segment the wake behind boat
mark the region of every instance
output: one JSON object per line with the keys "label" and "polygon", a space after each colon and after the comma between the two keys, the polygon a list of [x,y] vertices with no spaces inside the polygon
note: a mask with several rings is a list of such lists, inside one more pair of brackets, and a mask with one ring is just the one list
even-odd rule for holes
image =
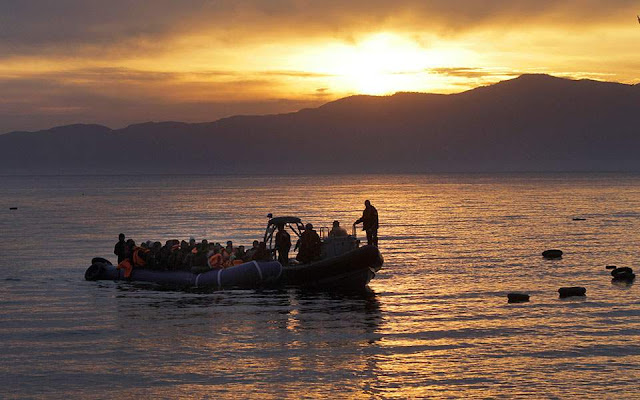
{"label": "wake behind boat", "polygon": [[361,246],[354,230],[351,235],[330,236],[327,228],[320,228],[320,242],[319,255],[303,262],[293,260],[289,263],[275,260],[276,252],[275,238],[277,228],[291,233],[300,240],[307,229],[298,217],[278,217],[269,219],[263,240],[266,251],[262,259],[239,262],[224,268],[214,268],[196,265],[188,270],[169,270],[163,267],[152,269],[144,267],[133,266],[127,275],[126,269],[115,266],[104,258],[94,258],[91,265],[85,273],[85,279],[91,281],[104,280],[145,282],[175,287],[204,288],[251,288],[296,286],[320,289],[363,289],[382,267],[383,259],[377,247],[370,245]]}

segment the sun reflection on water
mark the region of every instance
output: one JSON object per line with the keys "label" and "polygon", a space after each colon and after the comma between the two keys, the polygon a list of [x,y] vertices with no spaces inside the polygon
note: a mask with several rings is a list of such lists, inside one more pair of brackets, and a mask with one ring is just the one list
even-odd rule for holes
{"label": "sun reflection on water", "polygon": [[[8,279],[0,283],[3,350],[0,354],[6,398],[33,397],[105,398],[105,393],[118,393],[119,397],[166,398],[262,397],[267,398],[459,398],[570,397],[605,398],[633,393],[639,374],[640,307],[633,297],[637,287],[612,285],[604,264],[634,265],[640,236],[640,182],[636,176],[582,178],[450,176],[421,175],[352,177],[193,177],[156,177],[145,182],[82,178],[15,188],[7,194],[29,212],[0,217],[0,232],[10,232],[0,264]],[[125,283],[81,281],[83,269],[92,256],[109,256],[118,231],[139,239],[203,238],[247,244],[262,234],[268,211],[277,215],[296,214],[320,227],[338,219],[348,226],[359,216],[366,197],[379,209],[381,220],[381,249],[386,263],[366,293],[351,294],[316,293],[297,290],[215,291],[179,292]],[[557,287],[577,285],[588,287],[587,299],[558,299]],[[540,250],[559,246],[568,254],[562,260],[548,261],[540,258]],[[529,304],[506,304],[506,292],[525,291],[532,295]],[[54,230],[45,255],[41,251],[40,238]],[[579,226],[570,217],[587,216]]]}

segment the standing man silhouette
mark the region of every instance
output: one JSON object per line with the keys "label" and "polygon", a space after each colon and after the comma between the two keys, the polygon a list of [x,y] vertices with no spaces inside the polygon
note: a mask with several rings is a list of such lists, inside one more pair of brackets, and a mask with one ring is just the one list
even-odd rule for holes
{"label": "standing man silhouette", "polygon": [[126,257],[127,255],[127,251],[125,239],[125,235],[121,232],[119,235],[119,241],[115,244],[114,249],[114,253],[118,258],[118,264],[122,262]]}
{"label": "standing man silhouette", "polygon": [[285,231],[284,223],[277,226],[278,231],[275,237],[275,246],[278,253],[278,261],[283,265],[288,265],[288,254],[291,247],[291,242],[290,235]]}
{"label": "standing man silhouette", "polygon": [[377,209],[373,206],[372,206],[370,201],[366,199],[365,204],[365,208],[362,217],[354,222],[354,226],[362,221],[363,225],[363,230],[366,231],[368,245],[378,246],[378,240],[377,233],[379,225],[378,214]]}

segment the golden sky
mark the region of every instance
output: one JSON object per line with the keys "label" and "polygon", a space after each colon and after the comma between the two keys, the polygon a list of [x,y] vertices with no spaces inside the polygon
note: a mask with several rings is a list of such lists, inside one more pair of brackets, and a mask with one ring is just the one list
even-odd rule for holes
{"label": "golden sky", "polygon": [[0,6],[0,131],[40,129],[67,123],[102,123],[114,128],[150,120],[208,121],[235,114],[256,114],[294,111],[353,94],[390,94],[400,91],[453,93],[527,73],[547,73],[559,76],[640,83],[640,28],[635,15],[640,12],[640,1],[549,1],[517,0],[503,1],[353,0],[349,1],[273,0],[217,1],[175,0],[133,1],[60,0],[54,1],[4,0]]}

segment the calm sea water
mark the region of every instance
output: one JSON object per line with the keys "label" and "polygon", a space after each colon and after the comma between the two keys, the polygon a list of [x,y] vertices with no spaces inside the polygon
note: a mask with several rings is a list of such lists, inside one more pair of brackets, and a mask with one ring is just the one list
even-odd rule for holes
{"label": "calm sea water", "polygon": [[[0,398],[100,399],[105,398],[528,398],[640,398],[640,304],[637,285],[614,285],[604,265],[637,266],[640,253],[640,175],[468,175],[229,177],[201,176],[0,177]],[[194,238],[248,244],[262,235],[269,211],[275,215],[297,215],[317,226],[328,226],[335,218],[348,226],[359,217],[367,197],[378,208],[381,220],[380,245],[386,263],[365,294],[307,292],[298,290],[184,292],[163,290],[127,283],[83,281],[83,274],[93,256],[110,257],[120,231],[139,241]],[[558,299],[558,287],[577,285],[587,287],[586,299]],[[523,290],[531,295],[530,303],[507,304],[506,293]],[[539,254],[550,247],[565,251],[563,260],[545,261]]]}

